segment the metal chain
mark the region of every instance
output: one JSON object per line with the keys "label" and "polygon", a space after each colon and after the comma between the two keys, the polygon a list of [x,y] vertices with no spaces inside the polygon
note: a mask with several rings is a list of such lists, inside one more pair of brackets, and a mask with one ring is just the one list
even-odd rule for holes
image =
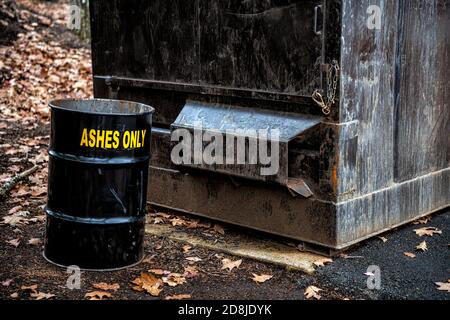
{"label": "metal chain", "polygon": [[331,107],[335,104],[336,100],[337,87],[339,80],[339,72],[340,70],[338,62],[334,59],[327,72],[327,96],[325,101],[319,90],[315,90],[312,95],[312,99],[322,108],[322,112],[326,115],[329,115],[331,111]]}

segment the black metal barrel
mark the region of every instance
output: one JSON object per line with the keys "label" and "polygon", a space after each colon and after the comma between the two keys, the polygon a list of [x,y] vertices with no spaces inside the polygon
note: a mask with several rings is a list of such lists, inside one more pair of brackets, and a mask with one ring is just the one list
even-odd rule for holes
{"label": "black metal barrel", "polygon": [[150,146],[153,108],[144,104],[126,101],[98,99],[82,100],[69,100],[50,101],[51,115],[51,139],[49,151],[48,200],[46,208],[47,220],[44,255],[47,260],[62,266],[76,265],[84,269],[115,269],[131,265],[140,261],[143,255],[143,245]]}

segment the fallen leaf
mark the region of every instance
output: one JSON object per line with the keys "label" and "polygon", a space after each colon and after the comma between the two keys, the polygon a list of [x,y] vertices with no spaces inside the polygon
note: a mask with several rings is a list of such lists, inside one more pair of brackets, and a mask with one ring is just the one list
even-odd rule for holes
{"label": "fallen leaf", "polygon": [[421,242],[418,246],[417,244],[416,248],[418,250],[424,251],[422,252],[428,251],[427,245],[425,241]]}
{"label": "fallen leaf", "polygon": [[21,290],[26,291],[31,291],[33,293],[37,293],[37,291],[38,285],[36,284],[32,284],[34,285],[26,286],[21,286]]}
{"label": "fallen leaf", "polygon": [[20,242],[20,238],[16,238],[18,239],[9,240],[5,242],[17,248],[19,246]]}
{"label": "fallen leaf", "polygon": [[191,297],[191,295],[189,294],[176,294],[178,295],[173,295],[165,297],[164,299],[167,300],[175,300],[190,299]]}
{"label": "fallen leaf", "polygon": [[221,225],[217,224],[214,224],[213,230],[222,235],[226,234],[225,233],[224,229]]}
{"label": "fallen leaf", "polygon": [[20,206],[16,206],[12,208],[8,211],[8,214],[13,214],[18,212],[22,210],[22,206],[18,205]]}
{"label": "fallen leaf", "polygon": [[414,232],[421,237],[423,236],[427,236],[431,237],[435,234],[442,234],[442,231],[434,227],[423,227],[425,228],[415,229]]}
{"label": "fallen leaf", "polygon": [[15,189],[11,192],[12,196],[17,197],[22,197],[27,196],[31,194],[31,190],[30,190],[29,186],[25,185],[20,185],[17,190]]}
{"label": "fallen leaf", "polygon": [[92,291],[85,294],[85,298],[89,298],[89,300],[103,300],[104,297],[109,298],[112,296],[111,293],[104,291]]}
{"label": "fallen leaf", "polygon": [[191,220],[186,222],[185,226],[190,229],[198,228],[200,227],[199,222],[198,220]]}
{"label": "fallen leaf", "polygon": [[160,292],[162,291],[163,281],[150,274],[143,272],[139,275],[141,276],[136,278],[131,282],[136,285],[132,288],[135,290],[141,292],[145,291],[152,295],[153,296],[159,296]]}
{"label": "fallen leaf", "polygon": [[46,215],[40,215],[33,217],[27,220],[30,222],[44,222],[46,219]]}
{"label": "fallen leaf", "polygon": [[93,286],[94,288],[106,291],[110,290],[117,291],[120,287],[120,285],[116,283],[112,284],[104,283],[106,282],[100,282],[102,283],[97,283],[93,284]]}
{"label": "fallen leaf", "polygon": [[16,291],[14,294],[13,292],[10,296],[10,297],[15,299],[19,297],[18,293]]}
{"label": "fallen leaf", "polygon": [[36,292],[38,293],[32,293],[31,292],[30,297],[35,298],[35,300],[49,299],[56,296],[54,294],[41,292]]}
{"label": "fallen leaf", "polygon": [[31,245],[40,245],[42,242],[43,241],[39,238],[32,238],[28,240],[28,244]]}
{"label": "fallen leaf", "polygon": [[169,214],[164,213],[160,212],[159,212],[155,214],[159,216],[160,216],[166,219],[172,218],[171,217],[171,215]]}
{"label": "fallen leaf", "polygon": [[172,287],[174,287],[181,284],[184,284],[186,281],[185,277],[183,275],[176,273],[170,273],[169,275],[162,277],[162,281]]}
{"label": "fallen leaf", "polygon": [[431,216],[427,216],[427,217],[420,218],[414,221],[413,222],[414,225],[423,224],[427,224],[432,219]]}
{"label": "fallen leaf", "polygon": [[448,282],[445,283],[441,282],[436,282],[434,283],[438,286],[437,290],[444,291],[446,291],[450,293],[450,280],[449,278]]}
{"label": "fallen leaf", "polygon": [[251,279],[256,282],[259,283],[263,283],[272,278],[274,276],[272,275],[263,275],[265,274],[258,275],[254,273],[252,273],[253,277]]}
{"label": "fallen leaf", "polygon": [[184,268],[184,274],[183,274],[186,278],[190,278],[194,277],[198,275],[198,271],[196,267],[194,266],[188,266]]}
{"label": "fallen leaf", "polygon": [[161,269],[152,269],[148,270],[148,272],[158,275],[166,275],[171,273],[170,271]]}
{"label": "fallen leaf", "polygon": [[17,212],[11,215],[5,216],[3,218],[2,224],[7,224],[15,227],[16,226],[27,224],[29,223],[25,217],[25,216],[30,214],[29,213],[28,211],[19,211],[21,212]]}
{"label": "fallen leaf", "polygon": [[385,243],[389,240],[385,237],[379,236],[378,238],[384,243]]}
{"label": "fallen leaf", "polygon": [[164,219],[163,219],[159,217],[155,217],[153,220],[153,224],[157,224],[164,223]]}
{"label": "fallen leaf", "polygon": [[31,188],[31,193],[30,193],[32,197],[37,198],[35,197],[40,197],[46,195],[47,191],[47,187],[35,186]]}
{"label": "fallen leaf", "polygon": [[415,254],[408,252],[404,252],[404,255],[410,258],[414,258],[417,256]]}
{"label": "fallen leaf", "polygon": [[305,290],[304,294],[307,299],[314,298],[318,300],[322,299],[321,298],[320,294],[318,293],[323,290],[315,286],[310,286]]}
{"label": "fallen leaf", "polygon": [[170,221],[173,227],[174,226],[183,226],[184,224],[184,220],[178,218],[174,218],[170,220]]}
{"label": "fallen leaf", "polygon": [[329,263],[332,263],[333,261],[332,259],[328,258],[321,258],[323,259],[319,259],[315,261],[314,260],[314,265],[316,265],[318,267],[322,267]]}
{"label": "fallen leaf", "polygon": [[239,260],[233,261],[229,259],[226,258],[222,260],[223,265],[221,269],[229,269],[227,270],[231,271],[235,268],[239,268],[240,264],[241,266],[242,261],[241,259]]}
{"label": "fallen leaf", "polygon": [[197,257],[186,257],[186,260],[194,262],[198,262],[203,260],[202,259]]}
{"label": "fallen leaf", "polygon": [[11,279],[6,279],[8,280],[4,280],[2,283],[2,287],[3,286],[7,287],[11,285],[11,283],[15,280]]}
{"label": "fallen leaf", "polygon": [[192,247],[189,245],[184,245],[182,248],[182,249],[184,253],[188,253]]}

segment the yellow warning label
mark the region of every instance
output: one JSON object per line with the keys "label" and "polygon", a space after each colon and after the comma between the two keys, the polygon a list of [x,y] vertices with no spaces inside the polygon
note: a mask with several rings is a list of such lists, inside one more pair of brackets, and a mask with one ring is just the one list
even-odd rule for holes
{"label": "yellow warning label", "polygon": [[113,149],[133,149],[140,148],[144,147],[145,136],[146,134],[146,130],[138,130],[124,131],[110,130],[90,129],[84,128],[81,137],[80,146],[92,148]]}

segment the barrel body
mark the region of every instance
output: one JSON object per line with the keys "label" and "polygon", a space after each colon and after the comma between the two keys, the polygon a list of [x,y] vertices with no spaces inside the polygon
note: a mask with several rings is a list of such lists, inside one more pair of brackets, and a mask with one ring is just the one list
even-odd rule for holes
{"label": "barrel body", "polygon": [[91,99],[93,100],[60,100],[51,102],[51,139],[49,153],[48,199],[46,208],[47,220],[44,255],[50,261],[63,266],[76,265],[84,269],[115,269],[138,263],[143,255],[143,245],[148,173],[150,153],[151,128],[153,108],[139,103],[111,100]]}

